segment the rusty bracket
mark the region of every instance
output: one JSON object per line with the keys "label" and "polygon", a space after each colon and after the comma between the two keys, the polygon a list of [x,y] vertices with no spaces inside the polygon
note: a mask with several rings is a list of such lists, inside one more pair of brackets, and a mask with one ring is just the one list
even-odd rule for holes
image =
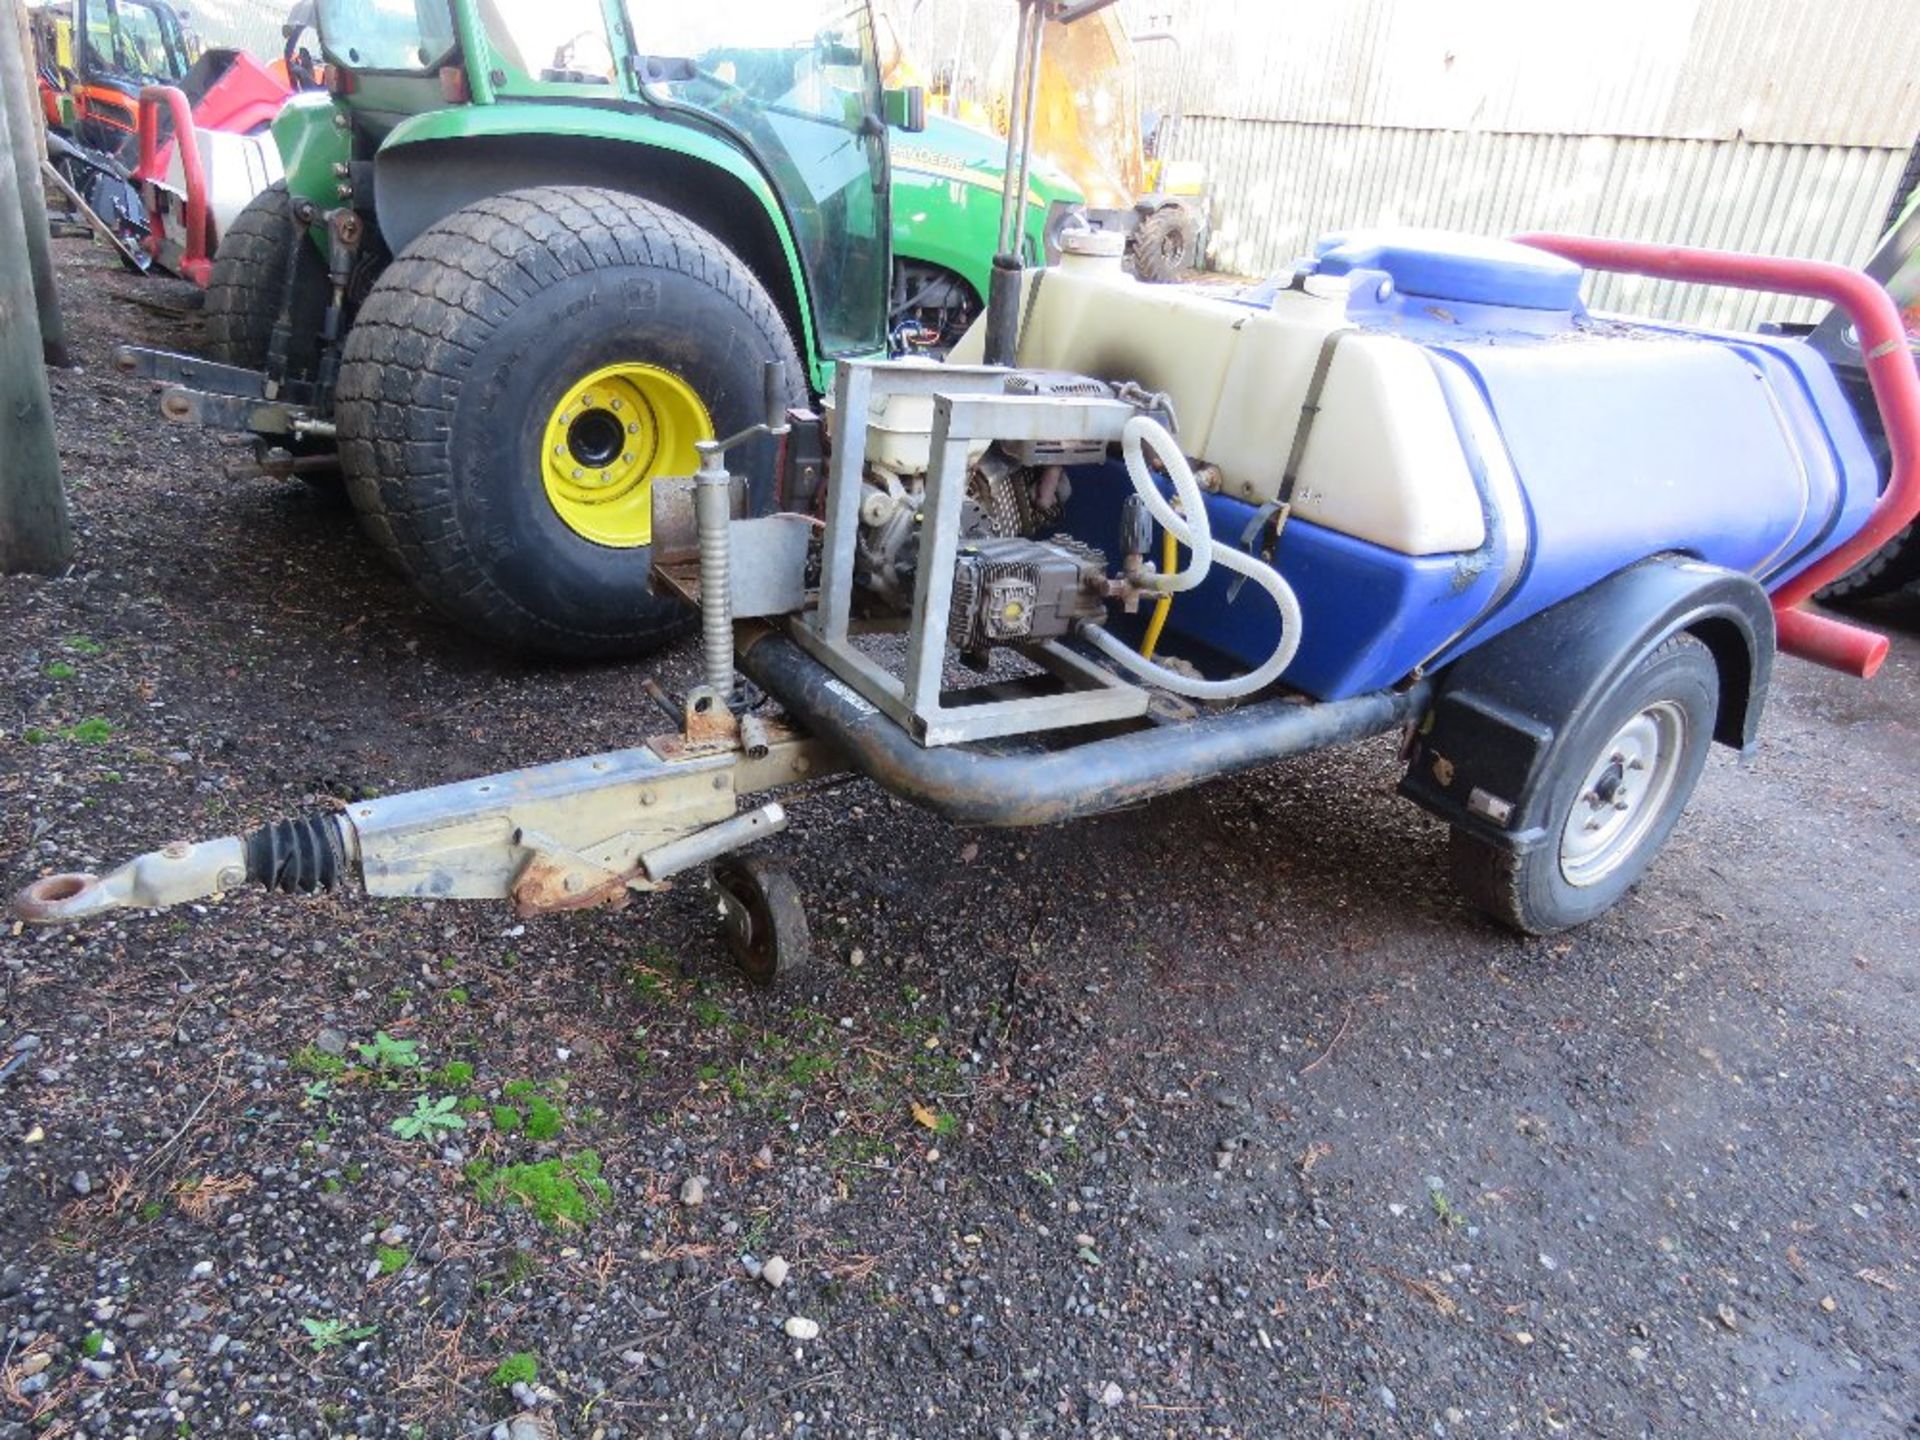
{"label": "rusty bracket", "polygon": [[650,881],[644,875],[644,862],[638,861],[621,872],[594,863],[542,832],[522,827],[514,833],[513,842],[531,852],[513,884],[510,897],[516,914],[522,918],[539,914],[567,912],[599,907],[624,909],[632,889],[665,888],[663,883]]}

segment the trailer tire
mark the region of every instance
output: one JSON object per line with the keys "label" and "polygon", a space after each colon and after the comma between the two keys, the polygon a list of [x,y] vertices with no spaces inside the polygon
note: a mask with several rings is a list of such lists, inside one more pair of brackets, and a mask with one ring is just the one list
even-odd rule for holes
{"label": "trailer tire", "polygon": [[1130,249],[1134,273],[1141,281],[1152,283],[1172,283],[1180,281],[1197,262],[1198,225],[1193,214],[1182,205],[1168,204],[1145,216],[1132,234]]}
{"label": "trailer tire", "polygon": [[1520,853],[1457,825],[1450,835],[1450,860],[1454,882],[1472,904],[1507,926],[1529,935],[1551,934],[1588,921],[1612,906],[1639,880],[1674,828],[1704,768],[1719,701],[1719,676],[1711,650],[1685,632],[1668,638],[1614,681],[1585,718],[1552,747],[1533,786],[1545,795],[1543,841]]}
{"label": "trailer tire", "polygon": [[799,359],[777,306],[746,265],[711,234],[656,204],[610,189],[544,187],[489,196],[443,218],[409,244],[376,282],[347,338],[335,410],[349,492],[366,528],[436,607],[470,632],[512,650],[590,659],[644,653],[685,632],[693,612],[650,588],[648,498],[657,475],[692,473],[692,440],[743,429],[764,417],[764,365],[775,360],[785,368],[790,404],[805,400]]}

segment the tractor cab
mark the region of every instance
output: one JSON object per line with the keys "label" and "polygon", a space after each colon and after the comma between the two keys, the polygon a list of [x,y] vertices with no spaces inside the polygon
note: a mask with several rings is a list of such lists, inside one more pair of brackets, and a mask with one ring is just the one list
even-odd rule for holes
{"label": "tractor cab", "polygon": [[108,152],[118,149],[137,129],[139,91],[147,85],[177,83],[191,65],[199,47],[183,28],[178,15],[164,0],[60,0],[32,11],[37,67],[43,109],[50,126],[73,133],[82,144]]}
{"label": "tractor cab", "polygon": [[[818,349],[825,355],[875,352],[885,344],[888,249],[885,110],[871,18],[865,3],[716,5],[669,12],[653,6],[632,6],[612,23],[600,0],[553,0],[540,6],[399,0],[334,5],[322,2],[317,11],[326,58],[341,74],[332,87],[364,132],[395,149],[500,131],[498,120],[473,113],[534,100],[541,129],[555,138],[548,152],[563,171],[576,163],[560,137],[605,129],[594,117],[610,110],[674,125],[678,150],[709,141],[753,160],[757,178],[777,196],[811,296]],[[443,196],[431,185],[412,203],[384,185],[374,193],[389,244],[412,234]]]}

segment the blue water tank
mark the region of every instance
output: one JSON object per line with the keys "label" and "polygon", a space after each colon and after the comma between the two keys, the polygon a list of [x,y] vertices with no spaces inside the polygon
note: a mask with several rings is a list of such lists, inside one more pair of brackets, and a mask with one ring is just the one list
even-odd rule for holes
{"label": "blue water tank", "polygon": [[1583,270],[1575,263],[1534,248],[1508,241],[1442,231],[1381,229],[1325,237],[1314,248],[1319,273],[1338,276],[1364,270],[1386,273],[1400,293],[1434,301],[1570,313],[1577,303]]}

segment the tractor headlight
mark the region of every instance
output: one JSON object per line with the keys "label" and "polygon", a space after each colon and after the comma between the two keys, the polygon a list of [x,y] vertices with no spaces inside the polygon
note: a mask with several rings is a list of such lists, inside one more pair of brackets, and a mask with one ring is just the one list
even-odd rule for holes
{"label": "tractor headlight", "polygon": [[1057,200],[1050,204],[1043,236],[1045,264],[1057,264],[1061,257],[1064,237],[1069,233],[1090,228],[1084,205],[1073,201]]}

